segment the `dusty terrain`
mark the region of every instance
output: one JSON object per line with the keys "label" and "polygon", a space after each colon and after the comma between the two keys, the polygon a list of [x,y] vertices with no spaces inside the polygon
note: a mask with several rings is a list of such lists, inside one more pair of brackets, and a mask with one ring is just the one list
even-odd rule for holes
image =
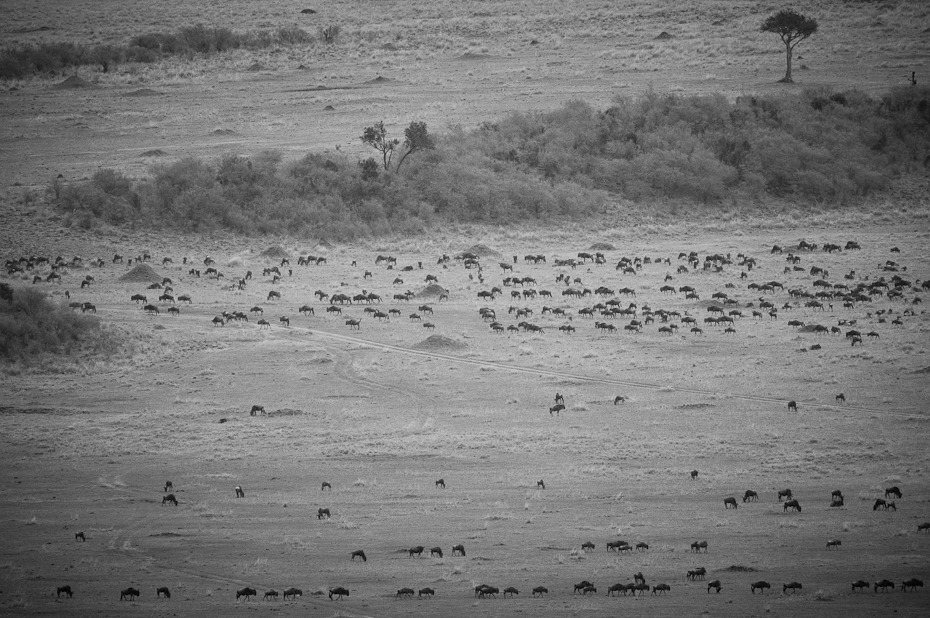
{"label": "dusty terrain", "polygon": [[[495,230],[453,225],[424,237],[324,246],[293,239],[186,236],[109,229],[63,229],[59,217],[37,198],[57,173],[75,181],[107,166],[142,176],[153,161],[276,148],[293,157],[324,148],[356,157],[362,127],[383,118],[393,128],[424,119],[434,131],[473,126],[511,110],[550,109],[575,96],[597,106],[641,92],[772,92],[784,70],[781,44],[756,30],[771,6],[706,1],[679,7],[584,2],[569,16],[560,4],[524,1],[506,4],[406,2],[328,2],[305,26],[340,23],[344,33],[338,46],[119,67],[114,73],[78,72],[95,88],[56,90],[64,76],[8,84],[0,92],[0,177],[3,187],[0,257],[82,255],[86,265],[66,272],[61,284],[37,284],[57,301],[93,302],[104,325],[127,333],[137,352],[115,363],[83,358],[42,371],[7,369],[0,375],[0,518],[7,532],[0,553],[0,613],[7,615],[236,615],[261,609],[297,616],[709,615],[758,616],[927,615],[930,590],[852,593],[851,581],[930,579],[930,537],[916,528],[930,519],[927,438],[930,330],[918,292],[822,311],[805,307],[785,291],[764,295],[781,308],[776,319],[750,317],[761,296],[746,285],[771,281],[814,292],[810,266],[825,267],[833,284],[900,275],[916,283],[930,278],[926,201],[919,189],[876,206],[870,217],[815,209],[807,220],[755,218],[751,230],[734,221],[686,221],[618,229],[586,225]],[[927,65],[927,10],[918,3],[817,3],[798,8],[820,17],[822,32],[801,46],[796,88],[830,85],[881,93]],[[242,29],[293,24],[300,6],[285,2],[120,3],[12,1],[3,42],[74,40],[106,42],[201,21]],[[562,273],[582,279],[578,287],[634,288],[622,301],[697,317],[705,333],[661,334],[659,320],[638,332],[600,333],[576,311],[604,299],[563,297]],[[145,251],[156,274],[194,302],[180,304],[180,315],[147,315],[131,295],[159,296],[145,281],[122,281],[133,266],[110,263],[115,252],[131,258]],[[355,303],[333,317],[312,293],[375,291],[402,314],[380,322]],[[677,274],[681,251],[754,256],[759,265],[740,280],[740,266]],[[771,245],[795,246],[802,238],[815,243],[859,241],[861,251],[800,252],[803,271],[784,273],[785,255],[770,255]],[[713,292],[729,293],[744,314],[733,335],[703,323]],[[508,307],[530,307],[543,334],[493,333],[477,310],[487,304],[505,327],[519,322]],[[533,276],[554,298],[512,299],[499,264],[515,256],[514,276]],[[632,582],[635,572],[672,588],[667,595],[608,598],[608,585]],[[825,325],[878,333],[854,348],[843,335],[817,335],[787,326],[790,319]],[[557,269],[553,258],[571,258],[600,242],[608,263]],[[213,327],[218,313],[262,306],[268,330],[250,320]],[[424,290],[426,274],[435,274],[450,297],[391,301],[395,293]],[[483,244],[483,284],[461,261],[436,261]],[[475,598],[474,587],[483,583],[520,589],[516,598]],[[280,283],[261,273],[282,260],[261,255],[275,246],[291,258]],[[652,257],[634,276],[614,270],[620,256]],[[894,512],[871,508],[893,484],[904,492]],[[674,286],[693,285],[702,300],[659,292],[669,272]],[[398,588],[435,588],[433,599],[395,599]],[[266,590],[303,589],[296,601],[261,601]],[[775,492],[790,487],[804,511],[785,512]],[[646,552],[607,553],[606,542],[648,543]],[[211,255],[224,279],[192,276]],[[407,317],[431,304],[434,332]],[[165,480],[171,480],[179,506],[162,505]],[[137,602],[119,601],[119,591],[132,585],[142,591]],[[296,266],[305,254],[327,257],[325,266]],[[598,594],[572,594],[575,582],[594,582]],[[256,588],[258,599],[236,603],[236,589]],[[566,308],[572,319],[542,315],[542,306]],[[351,596],[331,602],[324,592],[339,585]],[[478,291],[503,287],[495,301],[478,301]],[[556,392],[565,396],[566,411],[550,416]],[[397,269],[374,264],[378,254],[396,256]],[[230,285],[250,269],[254,276],[242,292]],[[689,581],[685,573],[703,565],[707,580]],[[771,582],[765,594],[750,594],[750,582]],[[834,489],[843,490],[845,506],[829,507]],[[31,278],[1,276],[1,282],[30,286]],[[57,599],[54,589],[67,583],[75,597]],[[781,593],[791,580],[804,584],[798,594]],[[547,263],[527,264],[525,254],[545,254]],[[747,488],[759,492],[759,502],[742,503]],[[699,539],[708,541],[707,554],[688,549]],[[717,578],[724,588],[708,595],[706,583]],[[548,597],[531,598],[535,586],[548,586]],[[170,601],[154,595],[161,585],[171,588]],[[349,560],[356,548],[365,550],[368,561]],[[728,496],[737,497],[738,510],[723,509]],[[407,555],[418,544],[427,548],[420,559]],[[249,416],[256,403],[269,414]],[[450,555],[461,542],[467,557]],[[344,322],[362,318],[358,332]]]}

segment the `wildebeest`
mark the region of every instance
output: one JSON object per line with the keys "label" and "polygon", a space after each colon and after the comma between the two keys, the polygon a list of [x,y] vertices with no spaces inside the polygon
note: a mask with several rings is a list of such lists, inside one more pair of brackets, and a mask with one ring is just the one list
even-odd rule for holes
{"label": "wildebeest", "polygon": [[244,598],[246,601],[250,600],[250,597],[257,596],[257,592],[254,588],[246,587],[236,591],[236,601],[240,600],[240,598]]}
{"label": "wildebeest", "polygon": [[83,531],[75,533],[75,541],[79,540],[83,542],[87,541],[86,540],[85,535]]}
{"label": "wildebeest", "polygon": [[919,587],[923,587],[923,583],[921,579],[913,578],[902,582],[901,586],[901,590],[905,592],[910,588],[915,591]]}
{"label": "wildebeest", "polygon": [[790,508],[798,512],[803,511],[797,499],[791,499],[793,500],[788,500],[784,502],[783,507],[783,511],[786,512]]}
{"label": "wildebeest", "polygon": [[918,524],[917,528],[918,532],[930,532],[930,522],[923,522],[925,523]]}
{"label": "wildebeest", "polygon": [[536,484],[537,489],[545,489],[545,485],[544,480],[541,479],[537,481]]}
{"label": "wildebeest", "polygon": [[724,499],[725,509],[729,509],[731,505],[734,509],[738,509],[738,505],[735,498],[733,497],[728,497]]}
{"label": "wildebeest", "polygon": [[861,589],[866,589],[870,587],[869,583],[863,580],[858,580],[851,583],[851,591],[854,592]]}
{"label": "wildebeest", "polygon": [[349,319],[345,321],[345,324],[351,328],[349,329],[355,328],[353,329],[360,330],[360,325],[361,319]]}
{"label": "wildebeest", "polygon": [[690,476],[691,480],[695,480],[698,477],[699,473],[697,470],[693,470],[690,472]]}
{"label": "wildebeest", "polygon": [[618,583],[608,587],[607,592],[607,596],[613,596],[613,593],[617,592],[621,592],[625,595],[628,589],[627,584]]}
{"label": "wildebeest", "polygon": [[457,544],[452,547],[452,556],[456,556],[458,554],[462,556],[466,556],[465,549],[463,544]]}
{"label": "wildebeest", "polygon": [[626,401],[626,398],[623,396],[617,395],[614,400],[614,405],[618,405],[618,404]]}
{"label": "wildebeest", "polygon": [[330,600],[332,600],[334,596],[337,597],[337,600],[341,600],[343,596],[350,596],[349,590],[343,587],[337,587],[328,590]]}
{"label": "wildebeest", "polygon": [[279,595],[279,594],[276,590],[272,589],[267,591],[264,593],[263,600],[268,600],[266,599],[271,598],[276,601]]}
{"label": "wildebeest", "polygon": [[174,494],[172,494],[174,493],[166,495],[163,499],[163,503],[162,501],[163,506],[168,503],[172,503],[174,506],[178,506],[178,502]]}
{"label": "wildebeest", "polygon": [[[143,306],[143,310],[150,314],[158,315],[161,313],[160,312],[157,306],[150,304]],[[82,307],[82,311],[84,310]]]}
{"label": "wildebeest", "polygon": [[148,304],[147,303],[147,297],[141,294],[136,294],[131,297],[131,300],[137,303],[140,302]]}
{"label": "wildebeest", "polygon": [[418,598],[425,596],[429,598],[434,596],[435,592],[432,588],[426,587],[418,591]]}
{"label": "wildebeest", "polygon": [[691,544],[691,551],[699,553],[702,548],[706,554],[708,550],[708,545],[707,541],[696,541]]}
{"label": "wildebeest", "polygon": [[444,479],[441,478],[435,481],[435,487],[439,488],[440,487],[444,489],[445,489],[445,484]]}
{"label": "wildebeest", "polygon": [[251,407],[250,416],[254,416],[258,414],[265,415],[266,413],[264,406],[256,404]]}
{"label": "wildebeest", "polygon": [[883,499],[878,498],[880,499],[876,499],[873,505],[873,511],[882,508],[886,510],[887,510],[888,506],[886,501]]}
{"label": "wildebeest", "polygon": [[624,540],[619,540],[615,541],[610,541],[606,543],[606,551],[619,551],[621,548],[630,546],[628,542]]}
{"label": "wildebeest", "polygon": [[788,590],[792,590],[793,593],[804,588],[800,582],[791,582],[783,584],[783,594],[787,593]]}
{"label": "wildebeest", "polygon": [[484,584],[475,587],[476,595],[480,598],[484,598],[490,596],[495,596],[500,590],[496,587]]}
{"label": "wildebeest", "polygon": [[365,553],[363,550],[359,549],[352,552],[351,553],[351,559],[353,562],[356,557],[360,557],[363,561],[363,562],[367,562],[367,558]]}
{"label": "wildebeest", "polygon": [[73,594],[72,590],[69,584],[64,586],[57,587],[56,594],[57,597],[60,598],[61,594],[67,594],[68,598],[72,598]]}
{"label": "wildebeest", "polygon": [[638,542],[635,547],[637,550],[643,552],[649,549],[649,545],[647,543],[643,542]]}
{"label": "wildebeest", "polygon": [[592,552],[595,548],[595,544],[593,542],[587,541],[582,544],[581,547],[583,551],[592,550]]}
{"label": "wildebeest", "polygon": [[707,586],[707,593],[709,593],[713,587],[718,595],[721,590],[722,586],[720,580],[714,580],[709,582]]}
{"label": "wildebeest", "polygon": [[756,501],[758,500],[758,495],[756,491],[750,490],[746,490],[743,497],[743,502]]}
{"label": "wildebeest", "polygon": [[779,503],[783,499],[792,499],[792,493],[791,489],[785,489],[778,492],[777,496]]}
{"label": "wildebeest", "polygon": [[443,552],[441,548],[437,546],[430,549],[430,557],[438,555],[439,559],[443,557]]}
{"label": "wildebeest", "polygon": [[796,401],[792,400],[788,402],[788,411],[790,412],[792,411],[797,412],[798,409]]}
{"label": "wildebeest", "polygon": [[698,567],[697,569],[689,570],[687,571],[686,578],[693,581],[700,580],[704,580],[706,575],[706,567]]}
{"label": "wildebeest", "polygon": [[289,318],[285,316],[281,316],[279,319],[279,322],[286,327],[289,327]]}
{"label": "wildebeest", "polygon": [[417,546],[407,550],[410,558],[415,555],[419,558],[424,550],[424,546]]}
{"label": "wildebeest", "polygon": [[219,326],[225,326],[225,321],[222,317],[218,316],[217,316],[212,319],[212,322],[214,326],[214,327]]}
{"label": "wildebeest", "polygon": [[515,594],[519,594],[519,590],[517,588],[510,586],[512,587],[508,587],[503,590],[503,597],[506,597],[510,593],[511,597]]}
{"label": "wildebeest", "polygon": [[840,545],[841,547],[842,543],[841,540],[837,539],[831,539],[826,542],[826,549],[837,549]]}
{"label": "wildebeest", "polygon": [[324,518],[324,517],[328,519],[331,518],[330,508],[320,508],[319,507],[317,517],[318,515],[318,520],[320,520]]}
{"label": "wildebeest", "polygon": [[565,410],[565,408],[564,404],[557,404],[549,408],[550,415],[554,412],[558,415],[559,415],[561,411]]}
{"label": "wildebeest", "polygon": [[592,587],[592,585],[588,580],[584,580],[574,585],[574,590],[573,594],[576,594],[580,592],[583,594],[585,589]]}
{"label": "wildebeest", "polygon": [[903,496],[900,490],[896,485],[885,490],[885,498],[892,497],[899,499]]}
{"label": "wildebeest", "polygon": [[840,393],[836,395],[835,399],[837,403],[845,403],[845,395],[842,393]]}
{"label": "wildebeest", "polygon": [[135,600],[136,597],[140,596],[140,590],[130,587],[121,591],[120,597],[120,601],[127,599],[131,601]]}
{"label": "wildebeest", "polygon": [[768,582],[764,581],[759,581],[751,584],[751,591],[754,595],[756,589],[759,589],[762,594],[765,590],[771,588],[771,586]]}
{"label": "wildebeest", "polygon": [[532,596],[534,597],[538,595],[541,597],[544,594],[548,594],[548,590],[547,588],[542,586],[539,586],[534,588],[532,592]]}
{"label": "wildebeest", "polygon": [[296,601],[296,596],[302,596],[302,589],[293,588],[289,588],[283,592],[283,597],[286,601],[289,596]]}
{"label": "wildebeest", "polygon": [[395,595],[395,598],[402,598],[407,596],[411,597],[415,593],[414,589],[407,587],[403,587],[405,588],[398,589]]}
{"label": "wildebeest", "polygon": [[279,292],[272,290],[268,293],[266,301],[276,300],[280,300],[281,296]]}
{"label": "wildebeest", "polygon": [[167,587],[159,587],[156,591],[157,597],[163,596],[166,598],[170,599],[171,597],[170,589]]}
{"label": "wildebeest", "polygon": [[652,592],[654,596],[659,592],[666,593],[670,591],[670,585],[663,583],[662,584],[658,584],[653,587]]}
{"label": "wildebeest", "polygon": [[890,588],[892,590],[895,588],[894,583],[887,579],[883,579],[874,583],[874,592],[878,592],[879,588],[883,590],[881,591],[888,592]]}

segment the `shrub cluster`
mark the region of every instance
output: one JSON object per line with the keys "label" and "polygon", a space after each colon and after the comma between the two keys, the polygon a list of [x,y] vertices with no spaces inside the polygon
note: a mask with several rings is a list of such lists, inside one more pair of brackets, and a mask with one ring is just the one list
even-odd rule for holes
{"label": "shrub cluster", "polygon": [[47,355],[72,355],[80,352],[95,355],[109,355],[121,348],[118,339],[102,329],[98,318],[73,312],[66,306],[55,305],[42,292],[29,288],[13,288],[0,283],[0,361],[29,364],[41,360]]}
{"label": "shrub cluster", "polygon": [[207,26],[198,24],[183,28],[175,33],[153,33],[134,36],[124,45],[88,45],[72,43],[49,43],[6,48],[0,52],[0,79],[18,79],[34,74],[58,73],[74,67],[99,65],[105,73],[114,65],[130,62],[152,63],[169,56],[220,53],[235,49],[263,49],[275,46],[305,46],[315,43],[313,36],[297,26],[282,27],[274,31],[260,30],[237,32],[228,28]]}
{"label": "shrub cluster", "polygon": [[580,219],[622,208],[652,211],[656,202],[707,207],[736,200],[770,206],[801,203],[843,206],[882,191],[900,174],[921,173],[930,157],[930,88],[898,89],[877,100],[858,92],[812,91],[785,97],[749,97],[732,103],[719,96],[648,95],[618,100],[601,112],[578,100],[549,113],[518,113],[468,132],[459,129],[433,139],[435,147],[414,154],[402,171],[384,167],[372,158],[357,162],[313,153],[286,165],[277,152],[263,152],[252,157],[226,156],[212,162],[192,158],[154,167],[150,178],[134,182],[111,170],[99,171],[90,182],[57,188],[58,203],[70,223],[89,226],[98,221],[195,231],[227,229],[246,234],[284,233],[333,240],[398,233],[415,233],[441,221],[512,223],[534,219]]}

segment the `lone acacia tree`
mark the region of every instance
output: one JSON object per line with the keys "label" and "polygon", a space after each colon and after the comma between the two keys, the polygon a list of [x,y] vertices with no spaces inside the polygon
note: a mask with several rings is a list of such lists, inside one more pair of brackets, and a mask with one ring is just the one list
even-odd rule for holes
{"label": "lone acacia tree", "polygon": [[780,81],[786,83],[792,83],[792,60],[794,48],[801,42],[815,33],[818,28],[817,21],[790,9],[786,9],[766,18],[761,27],[761,32],[769,32],[778,34],[786,47],[787,70],[784,78]]}
{"label": "lone acacia tree", "polygon": [[[361,140],[381,153],[384,169],[389,171],[395,153],[400,145],[400,141],[396,138],[390,139],[382,120],[374,125],[364,129]],[[425,122],[419,122],[413,121],[405,130],[405,138],[400,157],[394,170],[398,171],[407,156],[417,151],[434,149],[435,145],[432,138],[429,134]]]}

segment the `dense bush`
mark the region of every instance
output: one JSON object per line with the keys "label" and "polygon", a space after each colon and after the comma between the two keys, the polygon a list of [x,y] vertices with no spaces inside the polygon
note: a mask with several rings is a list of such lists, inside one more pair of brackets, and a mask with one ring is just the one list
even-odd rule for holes
{"label": "dense bush", "polygon": [[3,288],[0,292],[0,361],[27,363],[41,361],[44,355],[50,354],[61,355],[84,353],[96,356],[113,354],[121,347],[116,337],[101,329],[99,319],[71,311],[68,307],[54,304],[42,292],[29,288],[12,288],[0,283]]}
{"label": "dense bush", "polygon": [[134,36],[124,45],[87,45],[64,42],[10,47],[0,51],[0,79],[19,79],[34,74],[56,74],[74,67],[99,65],[105,73],[113,65],[128,62],[152,63],[166,56],[220,53],[238,48],[263,49],[274,45],[289,46],[310,45],[315,41],[310,34],[296,26],[281,28],[273,32],[264,30],[237,32],[221,27],[209,27],[202,24],[182,28],[178,33],[150,33]]}
{"label": "dense bush", "polygon": [[894,177],[923,171],[930,152],[930,88],[897,89],[878,101],[861,92],[812,91],[785,97],[746,97],[732,103],[719,96],[685,97],[650,93],[640,98],[618,98],[603,112],[577,100],[549,113],[517,113],[469,132],[459,129],[434,139],[434,147],[412,155],[402,171],[369,158],[358,162],[314,153],[283,166],[279,153],[258,153],[250,158],[227,156],[211,162],[191,158],[155,167],[150,178],[133,183],[114,171],[99,171],[89,183],[57,187],[58,202],[73,224],[90,225],[96,220],[199,231],[225,228],[247,234],[284,233],[338,240],[382,234],[415,232],[444,221],[513,223],[529,219],[579,219],[623,207],[649,211],[655,202],[709,206],[734,200],[796,205],[844,206],[886,189]]}

